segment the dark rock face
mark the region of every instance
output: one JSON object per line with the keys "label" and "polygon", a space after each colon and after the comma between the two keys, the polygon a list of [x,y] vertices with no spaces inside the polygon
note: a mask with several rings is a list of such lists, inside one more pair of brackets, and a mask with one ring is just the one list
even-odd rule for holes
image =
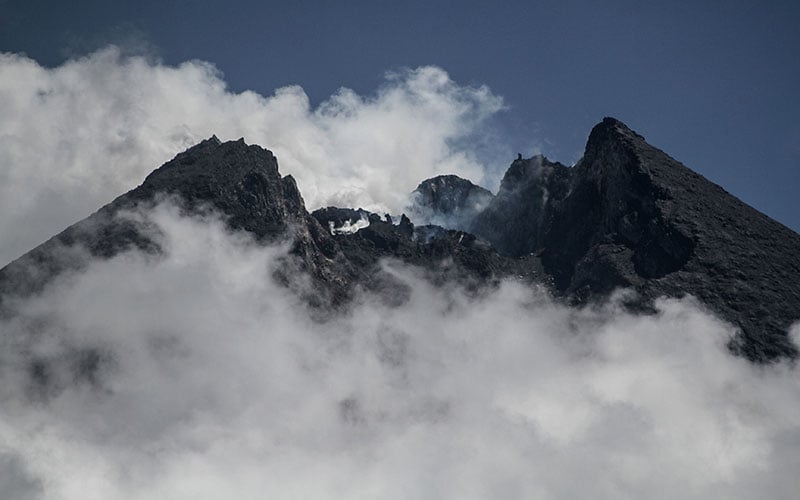
{"label": "dark rock face", "polygon": [[[391,303],[402,303],[407,290],[380,264],[387,258],[417,266],[434,284],[454,281],[476,290],[508,277],[545,285],[565,301],[580,304],[605,298],[617,288],[628,287],[639,293],[628,305],[646,311],[657,297],[691,294],[743,332],[731,348],[753,360],[763,361],[797,354],[786,332],[792,321],[800,319],[800,235],[768,218],[652,146],[620,122],[609,117],[592,129],[583,159],[571,168],[541,156],[513,161],[496,195],[455,176],[442,176],[422,182],[415,192],[416,202],[410,212],[417,224],[404,215],[399,220],[358,209],[330,207],[308,213],[292,176],[281,176],[273,153],[241,141],[221,143],[215,136],[180,154],[148,176],[142,184],[0,270],[0,315],[9,314],[7,298],[35,293],[58,274],[85,266],[93,258],[107,258],[132,249],[160,255],[158,228],[148,220],[125,217],[126,213],[170,197],[188,214],[219,213],[232,230],[248,232],[257,242],[289,241],[291,252],[275,271],[276,277],[320,311],[346,304],[360,287]],[[78,353],[76,359],[96,359],[91,353]],[[86,363],[88,378],[99,363]],[[298,285],[297,276],[307,276],[306,286]],[[46,379],[46,369],[32,370]],[[439,220],[452,229],[428,223]]]}
{"label": "dark rock face", "polygon": [[37,291],[53,277],[63,272],[82,268],[90,258],[108,258],[133,248],[156,254],[162,251],[152,233],[158,229],[120,215],[126,212],[153,205],[164,197],[169,197],[178,203],[186,213],[205,213],[213,209],[224,217],[231,229],[248,231],[257,241],[266,243],[288,238],[293,240],[292,254],[295,258],[292,263],[311,275],[313,279],[326,285],[321,289],[331,293],[331,300],[350,289],[345,277],[348,273],[346,265],[329,260],[335,251],[335,244],[330,235],[306,212],[303,200],[292,176],[281,177],[274,154],[258,146],[245,144],[243,140],[221,143],[215,136],[181,153],[148,176],[142,185],[119,197],[86,219],[77,223],[7,266],[0,271],[0,295],[24,295]]}
{"label": "dark rock face", "polygon": [[552,162],[541,155],[528,159],[519,159],[513,162],[503,178],[497,196],[492,199],[487,208],[476,216],[469,225],[469,230],[485,238],[503,254],[515,257],[519,257],[539,251],[547,234],[551,232],[556,210],[569,192],[572,170],[561,164]]}
{"label": "dark rock face", "polygon": [[[667,208],[672,197],[669,185],[659,181],[657,172],[672,173],[676,182],[696,182],[696,178],[680,179],[676,172],[682,168],[684,174],[695,174],[649,145],[639,136],[619,122],[608,119],[595,128],[590,136],[584,158],[575,168],[568,194],[554,211],[553,224],[545,235],[546,245],[542,258],[555,277],[560,288],[578,292],[584,285],[574,273],[576,265],[586,257],[589,250],[600,245],[620,247],[620,251],[629,250],[635,276],[647,279],[656,279],[681,269],[692,255],[694,247],[692,235],[678,225]],[[609,259],[594,257],[588,261],[606,261]],[[651,154],[647,160],[640,154],[644,152]],[[634,276],[630,276],[630,284],[634,284]]]}
{"label": "dark rock face", "polygon": [[474,217],[489,205],[493,197],[491,192],[467,180],[454,175],[441,175],[421,182],[412,194],[412,206],[408,209],[412,218],[418,224],[432,224],[459,230],[466,230]]}
{"label": "dark rock face", "polygon": [[727,320],[740,327],[743,333],[734,348],[753,360],[764,360],[797,353],[787,336],[787,327],[800,317],[800,235],[741,202],[729,193],[645,142],[643,138],[615,119],[607,118],[592,130],[583,159],[572,169],[540,157],[513,162],[494,201],[473,222],[470,229],[493,244],[503,254],[514,257],[532,253],[540,256],[544,271],[553,278],[556,291],[576,303],[603,297],[617,287],[632,287],[640,293],[643,307],[655,297],[691,294]]}

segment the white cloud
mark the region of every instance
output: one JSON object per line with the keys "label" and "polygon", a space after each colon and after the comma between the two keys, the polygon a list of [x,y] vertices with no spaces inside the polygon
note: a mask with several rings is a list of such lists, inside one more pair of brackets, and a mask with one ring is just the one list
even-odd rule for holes
{"label": "white cloud", "polygon": [[[2,324],[0,450],[10,460],[0,460],[0,480],[15,478],[19,490],[48,499],[385,498],[795,498],[800,438],[800,372],[788,364],[756,366],[731,355],[724,346],[732,330],[687,299],[659,301],[657,316],[633,316],[612,303],[605,308],[573,310],[554,303],[544,295],[511,282],[478,299],[451,288],[437,289],[418,279],[413,269],[388,265],[412,290],[408,303],[393,309],[364,297],[350,311],[325,323],[314,323],[293,297],[269,278],[282,248],[258,247],[242,235],[230,235],[214,220],[181,218],[167,205],[149,215],[163,228],[168,255],[160,261],[134,253],[95,263],[83,274],[65,279],[41,296],[20,305],[21,316]],[[31,402],[26,362],[33,354],[62,360],[73,347],[96,347],[115,354],[98,384],[72,383],[70,370],[52,372],[67,388],[47,401]]]}
{"label": "white cloud", "polygon": [[[149,172],[185,148],[214,134],[226,141],[242,137],[276,152],[282,173],[294,175],[310,210],[330,204],[396,212],[403,208],[405,197],[422,179],[441,173],[456,173],[480,182],[485,170],[466,138],[478,132],[486,119],[503,108],[502,99],[485,87],[469,87],[454,83],[442,69],[430,66],[391,73],[374,95],[362,96],[344,88],[315,108],[298,85],[278,89],[270,97],[251,92],[231,93],[217,70],[207,62],[191,61],[172,68],[140,57],[124,57],[113,47],[50,69],[20,55],[0,53],[0,213],[0,263],[6,263],[142,181]],[[511,156],[505,151],[497,157],[504,164]]]}

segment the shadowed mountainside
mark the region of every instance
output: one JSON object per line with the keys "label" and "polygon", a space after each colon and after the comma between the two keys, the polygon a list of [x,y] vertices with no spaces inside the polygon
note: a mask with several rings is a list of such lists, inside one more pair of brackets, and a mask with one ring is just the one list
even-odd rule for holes
{"label": "shadowed mountainside", "polygon": [[541,156],[513,161],[490,205],[473,219],[467,229],[492,243],[502,255],[515,258],[532,254],[539,257],[545,273],[552,278],[555,292],[577,303],[605,297],[617,287],[634,288],[641,297],[631,305],[645,308],[657,297],[691,294],[722,317],[741,328],[743,333],[733,348],[750,358],[762,360],[797,354],[787,335],[787,329],[800,315],[800,235],[749,206],[716,185],[654,147],[620,121],[607,117],[591,131],[583,158],[572,169]]}

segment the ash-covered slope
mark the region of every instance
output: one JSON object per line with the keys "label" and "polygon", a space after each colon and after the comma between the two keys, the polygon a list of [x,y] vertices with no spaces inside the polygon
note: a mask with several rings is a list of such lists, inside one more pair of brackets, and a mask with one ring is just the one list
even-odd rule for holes
{"label": "ash-covered slope", "polygon": [[800,235],[759,212],[654,147],[618,120],[606,118],[591,131],[583,159],[572,169],[538,156],[512,163],[497,194],[488,207],[474,219],[468,229],[491,242],[502,254],[514,257],[537,254],[558,292],[578,302],[605,296],[618,287],[632,287],[640,293],[642,307],[655,297],[691,294],[743,331],[741,342],[734,347],[755,360],[797,354],[787,335],[788,326],[800,317]]}

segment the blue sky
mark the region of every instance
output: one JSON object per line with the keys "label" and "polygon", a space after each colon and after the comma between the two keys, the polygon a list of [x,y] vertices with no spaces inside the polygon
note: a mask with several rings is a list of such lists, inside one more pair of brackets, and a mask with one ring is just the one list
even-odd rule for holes
{"label": "blue sky", "polygon": [[385,2],[381,1],[321,2],[296,1],[246,2],[201,1],[67,2],[0,0],[0,52],[23,52],[47,67],[115,43],[130,51],[148,53],[171,65],[196,58],[216,64],[232,91],[251,89],[268,96],[275,88],[291,84],[301,85],[314,104],[324,100],[343,85],[367,95],[380,85],[387,70],[425,65],[439,65],[459,84],[489,86],[509,108],[492,118],[492,125],[513,149],[530,155],[535,147],[554,159],[570,164],[579,157],[590,128],[607,114],[623,120],[651,142],[753,206],[798,231],[800,227],[796,190],[800,187],[800,100],[796,90],[800,88],[800,3],[740,1],[650,2],[619,1],[597,2],[546,1],[510,2]]}

